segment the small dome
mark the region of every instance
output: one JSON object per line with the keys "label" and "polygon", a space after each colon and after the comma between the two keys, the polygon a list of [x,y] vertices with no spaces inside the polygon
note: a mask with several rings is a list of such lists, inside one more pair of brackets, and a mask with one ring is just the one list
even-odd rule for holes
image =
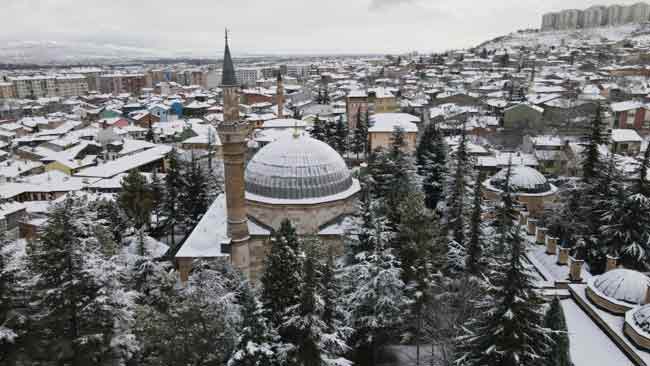
{"label": "small dome", "polygon": [[646,294],[650,280],[647,276],[637,271],[626,269],[617,269],[605,273],[597,277],[593,282],[593,286],[603,295],[616,300],[623,301],[634,304],[642,304],[645,302]]}
{"label": "small dome", "polygon": [[[511,167],[510,186],[512,191],[524,193],[542,193],[550,191],[552,188],[548,181],[541,173],[534,169],[526,166],[521,165],[513,166]],[[491,185],[499,189],[503,189],[504,187],[508,168],[504,168],[490,179]]]}
{"label": "small dome", "polygon": [[633,319],[636,325],[647,333],[650,333],[650,305],[644,305],[636,310],[633,314]]}
{"label": "small dome", "polygon": [[245,175],[245,185],[247,193],[260,197],[279,199],[292,199],[323,198],[343,193],[353,188],[354,182],[347,166],[342,157],[327,144],[305,135],[280,138],[259,150],[248,163]]}

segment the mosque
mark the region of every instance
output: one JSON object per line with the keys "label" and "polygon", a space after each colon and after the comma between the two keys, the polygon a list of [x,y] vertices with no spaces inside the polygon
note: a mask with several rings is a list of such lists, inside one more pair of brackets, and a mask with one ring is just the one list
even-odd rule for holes
{"label": "mosque", "polygon": [[[182,280],[186,281],[191,270],[193,260],[199,258],[229,258],[232,264],[250,278],[255,280],[261,273],[273,229],[278,229],[283,219],[288,218],[302,237],[318,237],[323,244],[332,248],[335,253],[342,253],[343,220],[355,212],[355,203],[360,187],[358,180],[354,179],[343,158],[327,144],[312,138],[297,129],[293,134],[265,145],[247,162],[247,144],[252,126],[239,116],[239,95],[235,71],[226,37],[223,65],[222,82],[224,105],[224,120],[217,128],[221,142],[224,168],[225,193],[220,195],[210,207],[200,222],[183,244],[175,256]],[[278,102],[283,103],[281,81],[279,77]]]}

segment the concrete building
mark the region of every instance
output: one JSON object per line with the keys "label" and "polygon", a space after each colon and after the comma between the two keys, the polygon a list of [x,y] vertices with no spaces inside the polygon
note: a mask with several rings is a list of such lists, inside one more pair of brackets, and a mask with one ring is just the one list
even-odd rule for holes
{"label": "concrete building", "polygon": [[150,82],[145,74],[108,74],[104,75],[101,75],[99,80],[100,84],[99,86],[100,92],[116,95],[123,93],[129,93],[133,95],[139,95],[142,89],[145,88],[150,87]]}
{"label": "concrete building", "polygon": [[5,99],[16,98],[16,89],[14,84],[10,82],[0,82],[0,99]]}
{"label": "concrete building", "polygon": [[8,79],[14,85],[16,97],[21,98],[28,98],[33,99],[43,97],[65,97],[85,95],[88,91],[88,85],[86,77],[82,75],[49,75],[45,76],[21,76]]}
{"label": "concrete building", "polygon": [[346,110],[348,125],[349,130],[356,128],[358,119],[361,118],[365,118],[369,111],[368,95],[366,91],[362,90],[354,90],[349,93],[346,99]]}
{"label": "concrete building", "polygon": [[629,6],[618,5],[604,6],[594,6],[584,10],[571,9],[542,15],[541,31],[563,30],[567,30],[608,26],[615,26],[633,23],[642,23],[650,20],[650,4],[640,2]]}
{"label": "concrete building", "polygon": [[237,81],[242,85],[248,87],[256,85],[256,81],[261,78],[262,74],[260,68],[239,68],[236,72]]}

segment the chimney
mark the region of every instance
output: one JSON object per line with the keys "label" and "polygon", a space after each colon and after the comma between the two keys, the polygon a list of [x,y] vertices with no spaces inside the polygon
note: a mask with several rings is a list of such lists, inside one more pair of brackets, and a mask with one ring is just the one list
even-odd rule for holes
{"label": "chimney", "polygon": [[278,111],[277,115],[279,119],[284,118],[284,92],[283,81],[281,73],[279,70],[277,78],[276,98],[277,98],[276,102],[278,110]]}

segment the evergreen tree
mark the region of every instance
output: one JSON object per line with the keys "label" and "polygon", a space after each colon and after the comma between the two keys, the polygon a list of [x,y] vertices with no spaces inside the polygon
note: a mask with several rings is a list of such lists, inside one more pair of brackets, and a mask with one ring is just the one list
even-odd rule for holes
{"label": "evergreen tree", "polygon": [[0,235],[0,363],[8,365],[12,364],[19,351],[19,346],[17,346],[20,330],[16,328],[22,327],[21,314],[17,311],[18,303],[18,290],[21,286],[19,279],[18,269],[13,267],[11,262],[14,254],[11,250],[10,243],[6,238],[5,234],[3,231]]}
{"label": "evergreen tree", "polygon": [[368,138],[368,128],[367,117],[368,115],[366,111],[364,119],[361,116],[361,111],[359,111],[358,116],[357,125],[353,132],[352,147],[351,145],[352,152],[356,153],[358,158],[360,153],[364,153],[364,156],[367,152]]}
{"label": "evergreen tree", "polygon": [[184,170],[183,179],[183,190],[180,195],[180,210],[184,219],[184,224],[190,232],[198,223],[208,209],[209,203],[208,183],[205,175],[193,153],[191,159],[187,164]]}
{"label": "evergreen tree", "polygon": [[152,204],[151,191],[150,191],[145,177],[136,170],[131,170],[121,183],[121,191],[118,197],[118,201],[121,207],[132,222],[134,227],[138,230],[142,229],[150,220]]}
{"label": "evergreen tree", "polygon": [[160,216],[162,213],[165,197],[164,187],[164,183],[161,179],[156,169],[151,173],[151,181],[148,189],[151,195],[151,201],[152,213],[155,217],[155,221],[156,229],[158,229],[160,222]]}
{"label": "evergreen tree", "polygon": [[599,146],[604,143],[604,139],[602,135],[602,126],[601,109],[599,105],[596,114],[591,126],[591,130],[589,138],[589,143],[583,152],[582,169],[585,182],[589,183],[598,176],[599,171],[603,168],[603,165],[600,157]]}
{"label": "evergreen tree", "polygon": [[310,133],[311,137],[320,141],[327,142],[326,121],[322,121],[319,117],[318,115],[317,115],[313,123],[312,130],[311,128]]}
{"label": "evergreen tree", "polygon": [[549,308],[546,313],[544,319],[544,327],[552,332],[550,335],[552,342],[545,355],[544,364],[546,366],[572,366],[569,350],[569,338],[567,332],[567,328],[563,311],[558,297],[555,297],[552,301]]}
{"label": "evergreen tree", "polygon": [[288,309],[287,319],[283,322],[282,326],[283,332],[287,338],[295,347],[292,353],[296,364],[308,366],[320,366],[324,356],[323,351],[320,346],[321,340],[321,336],[325,331],[326,326],[320,316],[322,309],[322,300],[317,292],[319,285],[314,260],[310,254],[303,262],[303,273],[301,286],[299,303]]}
{"label": "evergreen tree", "polygon": [[158,304],[140,306],[137,313],[135,332],[141,344],[136,364],[149,366],[176,365],[192,365],[221,366],[226,364],[237,342],[240,319],[236,297],[236,290],[241,279],[225,267],[215,266],[195,262],[193,273],[186,286],[162,298],[163,308]]}
{"label": "evergreen tree", "polygon": [[403,290],[404,284],[401,279],[401,273],[399,261],[392,255],[392,250],[385,239],[389,232],[382,220],[376,220],[376,228],[375,247],[372,251],[362,252],[356,255],[356,263],[345,268],[342,275],[344,280],[344,300],[346,311],[347,322],[354,331],[351,338],[351,345],[354,349],[355,363],[362,365],[376,365],[379,350],[392,339],[395,334],[396,326],[403,322],[403,311],[406,301]]}
{"label": "evergreen tree", "polygon": [[173,148],[168,157],[168,166],[165,178],[165,191],[164,200],[162,208],[162,213],[165,218],[165,224],[168,232],[171,237],[171,247],[174,252],[177,251],[175,235],[178,224],[182,222],[181,211],[181,197],[183,190],[183,180],[177,151]]}
{"label": "evergreen tree", "polygon": [[348,150],[348,130],[347,125],[344,121],[342,117],[337,120],[336,124],[334,138],[335,143],[333,147],[342,155],[346,154]]}
{"label": "evergreen tree", "polygon": [[122,240],[125,233],[130,227],[129,223],[129,219],[118,203],[111,199],[101,199],[93,203],[93,208],[96,212],[97,216],[97,223],[102,226],[110,233],[113,243],[116,247],[122,244]]}
{"label": "evergreen tree", "polygon": [[300,272],[299,243],[297,235],[294,228],[289,221],[286,219],[282,221],[280,229],[272,235],[270,252],[265,259],[264,271],[261,278],[262,289],[261,298],[264,308],[273,326],[278,327],[282,322],[284,316],[289,308],[295,305],[299,302],[300,281]]}
{"label": "evergreen tree", "polygon": [[449,185],[450,190],[448,204],[447,223],[450,234],[453,241],[452,246],[456,246],[461,249],[466,247],[466,236],[470,206],[469,201],[472,194],[471,185],[469,182],[469,176],[471,169],[468,151],[467,150],[467,139],[465,125],[463,122],[459,143],[455,153],[452,179]]}
{"label": "evergreen tree", "polygon": [[474,275],[478,275],[484,267],[485,262],[482,257],[483,251],[483,246],[484,234],[482,218],[483,213],[482,204],[482,198],[481,185],[482,175],[479,173],[475,182],[474,187],[473,206],[471,214],[470,233],[467,249],[466,267],[468,272]]}
{"label": "evergreen tree", "polygon": [[[542,327],[543,317],[542,309],[543,300],[534,287],[534,277],[525,260],[525,250],[519,227],[514,223],[514,217],[510,217],[509,224],[503,227],[507,234],[501,238],[508,247],[508,254],[491,262],[492,269],[488,275],[489,280],[485,285],[486,294],[477,304],[479,316],[468,321],[465,325],[466,334],[458,339],[459,356],[457,362],[465,366],[491,366],[544,365],[544,356],[547,352],[548,340],[548,331]],[[512,206],[512,198],[510,198],[510,167],[509,167],[500,204],[506,208],[501,214],[506,215]]]}
{"label": "evergreen tree", "polygon": [[447,157],[446,148],[442,134],[433,124],[429,124],[425,128],[424,132],[417,147],[416,154],[418,173],[422,178],[422,189],[425,195],[425,202],[427,208],[434,210],[442,199],[445,189],[447,177]]}
{"label": "evergreen tree", "polygon": [[405,139],[405,132],[403,128],[396,126],[393,130],[391,136],[390,143],[391,141],[390,150],[390,154],[393,159],[396,160],[403,156],[405,147],[407,146]]}
{"label": "evergreen tree", "polygon": [[28,244],[27,259],[28,266],[35,279],[31,289],[31,301],[30,330],[31,354],[34,360],[53,361],[63,364],[81,365],[86,364],[111,365],[119,352],[114,348],[121,346],[121,342],[116,342],[116,320],[121,319],[125,316],[123,312],[124,303],[120,303],[114,293],[115,287],[108,283],[119,277],[111,266],[101,267],[102,258],[98,251],[97,244],[92,235],[92,225],[84,216],[85,203],[72,198],[68,198],[61,203],[55,204],[48,214],[47,222],[38,240]]}
{"label": "evergreen tree", "polygon": [[233,352],[226,366],[278,366],[286,364],[287,354],[293,348],[289,345],[282,343],[278,334],[269,324],[264,314],[264,310],[261,304],[255,296],[248,283],[244,283],[238,293],[238,302],[241,306],[242,320],[242,326],[238,340]]}

